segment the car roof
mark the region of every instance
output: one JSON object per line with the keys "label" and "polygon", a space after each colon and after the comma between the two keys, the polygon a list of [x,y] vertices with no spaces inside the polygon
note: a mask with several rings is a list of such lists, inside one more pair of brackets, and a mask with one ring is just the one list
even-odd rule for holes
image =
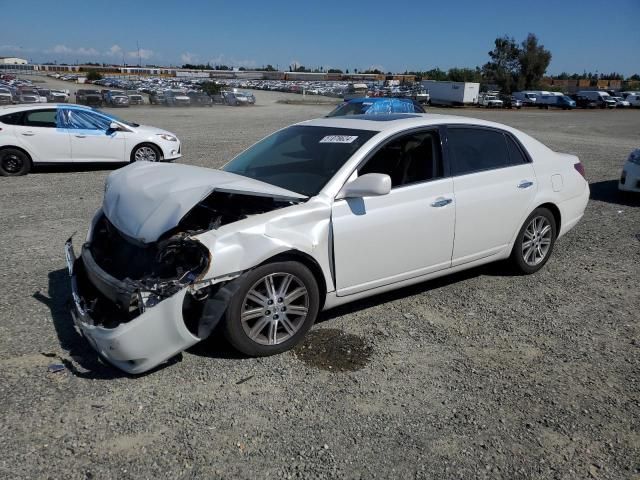
{"label": "car roof", "polygon": [[505,125],[480,119],[455,115],[439,114],[399,113],[392,114],[356,115],[333,117],[323,117],[298,123],[297,125],[342,128],[348,129],[367,130],[382,132],[387,131],[400,131],[406,129],[447,124],[462,124],[491,127],[511,131],[515,130]]}
{"label": "car roof", "polygon": [[0,106],[0,115],[5,114],[22,111],[26,111],[47,108],[54,108],[63,107],[67,108],[76,109],[91,110],[91,108],[83,105],[69,104],[45,103],[36,103],[38,104],[18,105],[14,105]]}

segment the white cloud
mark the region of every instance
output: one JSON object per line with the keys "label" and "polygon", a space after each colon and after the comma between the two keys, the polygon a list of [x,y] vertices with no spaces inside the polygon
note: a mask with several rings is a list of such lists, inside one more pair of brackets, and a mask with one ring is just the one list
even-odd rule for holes
{"label": "white cloud", "polygon": [[122,54],[122,49],[119,45],[115,44],[114,44],[107,50],[106,55],[109,56],[121,56]]}
{"label": "white cloud", "polygon": [[52,53],[64,55],[96,56],[100,53],[94,48],[84,48],[86,47],[72,48],[65,45],[59,44],[51,48],[44,51],[46,53]]}
{"label": "white cloud", "polygon": [[152,50],[146,49],[140,48],[142,49],[127,52],[127,57],[137,59],[139,56],[142,60],[146,60],[154,56],[154,52]]}
{"label": "white cloud", "polygon": [[197,62],[199,57],[196,53],[186,52],[181,54],[181,59],[183,63],[188,64],[192,64]]}

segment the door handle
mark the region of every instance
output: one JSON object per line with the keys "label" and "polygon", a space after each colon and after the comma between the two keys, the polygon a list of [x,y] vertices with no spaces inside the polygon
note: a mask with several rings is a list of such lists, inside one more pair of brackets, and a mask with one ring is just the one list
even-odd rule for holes
{"label": "door handle", "polygon": [[75,135],[76,138],[86,138],[86,135]]}
{"label": "door handle", "polygon": [[449,198],[438,198],[432,203],[431,204],[432,207],[443,207],[451,203],[452,203],[453,200]]}
{"label": "door handle", "polygon": [[525,189],[530,187],[533,185],[533,181],[523,180],[516,186],[521,189]]}
{"label": "door handle", "polygon": [[36,134],[33,132],[27,131],[29,132],[23,132],[22,135],[25,136],[33,136]]}

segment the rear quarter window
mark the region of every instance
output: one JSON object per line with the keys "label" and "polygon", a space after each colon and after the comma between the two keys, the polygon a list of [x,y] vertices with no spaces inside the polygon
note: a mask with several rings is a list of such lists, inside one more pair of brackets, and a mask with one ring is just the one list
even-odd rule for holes
{"label": "rear quarter window", "polygon": [[21,125],[22,123],[22,116],[23,116],[22,112],[17,112],[15,113],[9,114],[1,116],[0,117],[0,122],[9,125]]}

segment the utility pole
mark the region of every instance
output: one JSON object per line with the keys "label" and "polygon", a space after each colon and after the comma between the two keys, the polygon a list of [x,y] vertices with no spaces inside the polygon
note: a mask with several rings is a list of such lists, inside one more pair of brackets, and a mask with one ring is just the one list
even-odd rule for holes
{"label": "utility pole", "polygon": [[140,51],[139,42],[137,39],[137,45],[138,59],[139,61],[138,66],[141,67],[141,58]]}

